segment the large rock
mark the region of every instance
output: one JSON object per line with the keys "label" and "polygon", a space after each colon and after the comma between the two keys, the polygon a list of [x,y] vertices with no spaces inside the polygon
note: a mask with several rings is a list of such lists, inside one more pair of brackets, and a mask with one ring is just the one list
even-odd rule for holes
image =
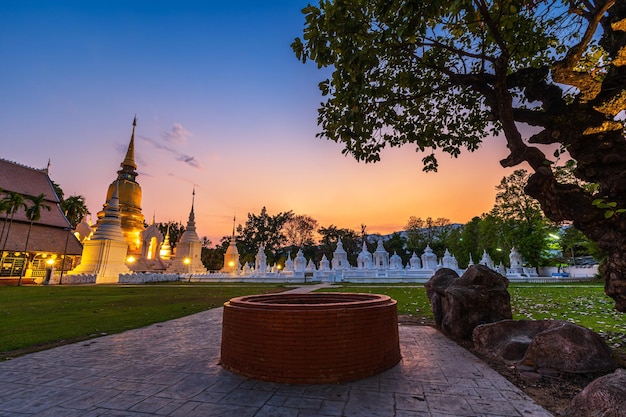
{"label": "large rock", "polygon": [[622,369],[617,369],[614,373],[600,377],[587,386],[577,395],[572,400],[569,406],[557,415],[567,417],[622,417],[626,416],[626,370]]}
{"label": "large rock", "polygon": [[493,359],[499,360],[507,364],[515,364],[519,363],[523,360],[529,345],[536,334],[549,328],[553,322],[546,320],[539,320],[535,321],[527,320],[516,321],[512,320],[504,320],[496,323],[485,324],[476,327],[473,332],[473,336],[474,348],[480,353]]}
{"label": "large rock", "polygon": [[473,334],[474,346],[479,352],[508,364],[520,364],[529,365],[535,368],[549,368],[560,372],[573,373],[594,373],[610,372],[616,369],[617,364],[612,356],[612,352],[600,336],[590,330],[566,321],[550,320],[524,320],[520,321],[506,320],[500,322],[482,325],[475,328]]}
{"label": "large rock", "polygon": [[444,314],[442,307],[442,299],[445,295],[445,289],[454,281],[459,278],[459,276],[456,271],[447,268],[438,269],[431,279],[424,284],[434,317],[437,328],[441,328]]}
{"label": "large rock", "polygon": [[471,265],[460,278],[455,278],[449,271],[444,269],[437,272],[425,285],[438,327],[451,336],[460,339],[471,339],[473,329],[478,325],[512,318],[510,303],[510,297],[507,290],[508,280],[503,276],[483,265]]}

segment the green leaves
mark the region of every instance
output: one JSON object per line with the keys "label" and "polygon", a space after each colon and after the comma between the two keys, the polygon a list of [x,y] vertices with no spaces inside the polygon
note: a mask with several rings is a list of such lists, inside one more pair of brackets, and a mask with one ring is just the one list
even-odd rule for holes
{"label": "green leaves", "polygon": [[626,212],[626,208],[617,208],[618,205],[617,202],[612,201],[608,201],[604,198],[599,198],[592,201],[592,205],[600,209],[605,209],[604,216],[607,220],[608,219]]}

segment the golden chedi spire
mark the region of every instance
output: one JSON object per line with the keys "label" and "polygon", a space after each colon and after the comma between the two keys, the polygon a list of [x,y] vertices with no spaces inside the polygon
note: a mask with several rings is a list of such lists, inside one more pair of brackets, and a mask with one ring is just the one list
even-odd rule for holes
{"label": "golden chedi spire", "polygon": [[[144,229],[144,216],[141,210],[142,191],[140,186],[136,180],[138,174],[134,156],[135,152],[135,129],[137,124],[135,115],[133,122],[132,133],[126,154],[124,159],[120,165],[121,169],[117,171],[117,179],[112,182],[108,189],[106,202],[110,200],[115,190],[118,190],[120,216],[122,229],[125,239],[128,244],[128,254],[141,254],[141,233]],[[104,210],[98,213],[99,222],[104,216]]]}

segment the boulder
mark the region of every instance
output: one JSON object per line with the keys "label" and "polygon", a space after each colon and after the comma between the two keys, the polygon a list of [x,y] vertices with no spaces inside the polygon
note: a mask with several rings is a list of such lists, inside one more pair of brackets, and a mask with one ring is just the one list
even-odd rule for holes
{"label": "boulder", "polygon": [[445,289],[455,280],[459,278],[459,276],[456,271],[447,268],[438,269],[431,279],[424,284],[434,317],[437,328],[441,328],[443,317],[442,304],[441,300],[445,293]]}
{"label": "boulder", "polygon": [[551,326],[552,321],[544,320],[503,320],[496,323],[485,324],[476,327],[473,332],[473,336],[474,348],[483,355],[500,361],[510,365],[517,364],[522,362],[529,346],[536,334],[547,329]]}
{"label": "boulder", "polygon": [[510,303],[510,297],[507,290],[508,281],[505,277],[483,265],[471,265],[460,278],[454,278],[453,274],[444,269],[437,272],[425,285],[436,320],[436,325],[444,332],[457,339],[470,339],[474,328],[481,324],[512,318]]}
{"label": "boulder", "polygon": [[617,369],[614,373],[600,377],[592,382],[573,398],[569,406],[558,413],[559,416],[568,417],[621,417],[626,416],[626,370],[622,369]]}
{"label": "boulder", "polygon": [[588,329],[566,321],[554,321],[553,326],[537,334],[532,340],[524,357],[524,362],[532,364],[539,368],[550,368],[569,373],[611,372],[618,367],[610,349],[599,335]]}
{"label": "boulder", "polygon": [[473,334],[474,347],[480,353],[508,364],[520,364],[529,365],[536,369],[552,369],[559,372],[574,373],[597,373],[610,372],[616,369],[617,364],[612,356],[612,352],[600,336],[590,330],[566,321],[552,320],[523,320],[519,321],[505,320],[494,323],[482,325],[475,328]]}

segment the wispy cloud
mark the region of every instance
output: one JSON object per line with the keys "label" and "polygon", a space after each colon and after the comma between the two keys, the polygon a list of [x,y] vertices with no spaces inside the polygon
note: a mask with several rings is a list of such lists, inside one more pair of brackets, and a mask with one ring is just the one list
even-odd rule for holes
{"label": "wispy cloud", "polygon": [[163,150],[173,155],[176,160],[184,163],[195,168],[199,168],[201,167],[197,159],[193,156],[181,152],[178,148],[186,145],[188,137],[193,135],[179,123],[174,123],[173,127],[169,130],[161,133],[161,140],[158,140],[143,136],[139,136],[142,140],[149,143],[158,149]]}
{"label": "wispy cloud", "polygon": [[192,134],[187,130],[179,123],[174,123],[173,127],[168,131],[163,132],[161,135],[164,140],[169,143],[176,144],[182,144],[182,145],[186,144],[188,136],[192,136]]}

